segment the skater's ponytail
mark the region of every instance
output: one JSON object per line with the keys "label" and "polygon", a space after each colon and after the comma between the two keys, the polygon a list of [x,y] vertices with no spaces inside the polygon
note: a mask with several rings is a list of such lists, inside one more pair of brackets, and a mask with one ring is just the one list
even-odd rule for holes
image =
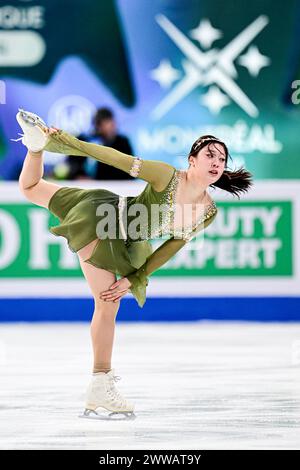
{"label": "skater's ponytail", "polygon": [[[217,187],[237,196],[240,199],[239,193],[247,192],[253,184],[252,174],[242,167],[235,170],[224,169],[223,173],[219,179],[214,183],[209,186],[213,187]],[[190,156],[196,156],[200,150],[207,145],[210,152],[210,146],[212,145],[217,149],[214,144],[216,143],[221,144],[225,152],[225,168],[227,167],[228,157],[230,157],[227,147],[224,142],[212,135],[203,135],[196,140],[193,144],[189,153],[188,160]]]}

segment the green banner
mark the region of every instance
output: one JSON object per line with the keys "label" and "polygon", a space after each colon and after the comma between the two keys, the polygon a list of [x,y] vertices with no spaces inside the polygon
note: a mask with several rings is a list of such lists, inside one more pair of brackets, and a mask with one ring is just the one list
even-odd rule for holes
{"label": "green banner", "polygon": [[[195,238],[171,260],[154,274],[153,276],[258,276],[291,276],[293,272],[292,213],[292,202],[279,200],[269,201],[258,200],[254,202],[218,202],[219,215],[212,225],[199,236]],[[31,204],[1,203],[0,208],[0,259],[1,277],[11,278],[16,277],[34,278],[61,277],[83,277],[76,255],[67,248],[66,238],[53,236],[47,227],[59,224],[59,220],[45,209]],[[161,239],[152,241],[154,248],[162,243]]]}

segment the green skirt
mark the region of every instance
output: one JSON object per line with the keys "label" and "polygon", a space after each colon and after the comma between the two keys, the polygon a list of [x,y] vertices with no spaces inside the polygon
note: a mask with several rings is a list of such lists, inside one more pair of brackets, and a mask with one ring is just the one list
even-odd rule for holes
{"label": "green skirt", "polygon": [[[92,254],[89,259],[85,261],[96,267],[104,269],[122,277],[125,277],[141,267],[146,261],[153,251],[151,243],[147,240],[138,241],[124,240],[118,236],[119,230],[119,223],[118,216],[116,222],[117,238],[106,238],[100,239],[97,237],[96,226],[104,215],[97,215],[96,210],[100,203],[108,203],[113,205],[118,215],[119,194],[103,189],[83,189],[75,187],[68,187],[64,186],[57,190],[50,200],[48,206],[49,211],[55,215],[59,220],[59,225],[50,227],[48,231],[57,236],[66,237],[69,249],[73,252],[76,252],[94,240],[98,238],[98,242],[95,246]],[[136,299],[140,308],[144,305],[146,298],[146,287],[148,283],[143,283],[137,280],[135,284],[130,287],[130,291]]]}

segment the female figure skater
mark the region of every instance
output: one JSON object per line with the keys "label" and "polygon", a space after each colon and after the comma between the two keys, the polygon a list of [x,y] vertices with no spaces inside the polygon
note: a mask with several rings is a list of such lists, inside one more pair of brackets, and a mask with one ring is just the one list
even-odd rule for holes
{"label": "female figure skater", "polygon": [[[121,298],[130,290],[141,308],[146,300],[146,287],[149,281],[147,277],[165,263],[201,230],[207,227],[216,218],[217,206],[206,190],[211,186],[219,187],[235,195],[250,188],[252,184],[250,173],[243,169],[233,171],[227,170],[228,150],[224,142],[211,135],[202,136],[194,142],[188,156],[189,166],[187,170],[179,170],[163,161],[147,160],[125,154],[105,146],[84,142],[58,128],[49,128],[41,118],[35,114],[20,109],[16,117],[24,133],[20,139],[28,150],[19,179],[20,190],[28,200],[51,211],[59,220],[60,224],[49,229],[54,235],[66,237],[70,250],[77,253],[82,270],[94,298],[94,310],[91,325],[91,334],[94,357],[92,377],[86,392],[85,410],[81,417],[103,418],[100,409],[110,412],[108,417],[116,415],[134,419],[134,405],[123,397],[113,384],[118,378],[111,367],[115,322]],[[145,189],[136,197],[125,197],[103,189],[84,189],[59,185],[43,179],[43,150],[65,154],[91,157],[120,169],[147,182]],[[121,236],[99,236],[98,223],[105,220],[103,214],[97,211],[103,204],[108,205],[117,211],[115,226]],[[147,208],[147,215],[136,238],[124,226],[129,222],[133,222],[130,210],[136,204]],[[171,234],[170,238],[163,243],[153,252],[149,240]],[[151,215],[151,205],[164,208],[154,223]],[[184,213],[184,223],[182,223],[182,208],[187,205],[193,208],[188,219]],[[201,216],[193,209],[202,207]],[[122,276],[118,281],[116,275]]]}

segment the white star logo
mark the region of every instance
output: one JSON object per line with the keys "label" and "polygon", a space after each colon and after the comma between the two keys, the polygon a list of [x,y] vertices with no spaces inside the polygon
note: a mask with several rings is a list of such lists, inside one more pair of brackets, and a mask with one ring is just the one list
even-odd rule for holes
{"label": "white star logo", "polygon": [[214,114],[218,114],[222,108],[230,103],[230,99],[224,94],[221,92],[219,88],[215,86],[211,86],[206,94],[202,95],[201,102],[205,105],[206,105],[210,112]]}
{"label": "white star logo", "polygon": [[169,60],[167,59],[163,59],[162,61],[161,59],[159,66],[155,69],[153,69],[150,73],[151,78],[159,83],[162,88],[170,88],[174,81],[178,80],[180,78],[181,74],[177,69],[173,68]]}
{"label": "white star logo", "polygon": [[[238,75],[234,62],[238,57],[238,63],[247,68],[251,75],[257,76],[261,68],[269,65],[270,59],[260,53],[256,46],[251,46],[243,56],[237,57],[265,27],[268,23],[268,17],[261,15],[242,31],[221,50],[213,49],[204,52],[198,47],[173,24],[166,16],[160,14],[156,16],[156,21],[186,57],[181,61],[184,72],[183,76],[162,101],[156,107],[151,114],[154,119],[159,119],[190,93],[198,86],[211,86],[206,95],[202,95],[202,103],[209,108],[211,112],[216,114],[232,100],[251,117],[257,117],[259,113],[257,108],[234,80]],[[208,20],[202,20],[197,28],[191,31],[192,37],[198,40],[203,47],[208,47],[221,36],[221,31],[214,28]],[[159,81],[158,78],[165,74],[167,78],[161,80],[165,87],[169,86],[179,78],[179,71],[173,68],[170,63],[165,61],[161,63],[158,68],[152,71],[152,77]],[[161,70],[165,70],[162,75]]]}
{"label": "white star logo", "polygon": [[206,49],[210,47],[215,40],[219,39],[223,35],[221,31],[213,27],[208,19],[202,19],[198,27],[190,31],[190,36],[194,39],[198,40],[201,46]]}
{"label": "white star logo", "polygon": [[247,53],[239,57],[238,62],[238,63],[247,68],[249,73],[253,76],[257,76],[259,73],[262,67],[264,67],[270,64],[270,59],[260,53],[257,47],[252,45],[248,50]]}

